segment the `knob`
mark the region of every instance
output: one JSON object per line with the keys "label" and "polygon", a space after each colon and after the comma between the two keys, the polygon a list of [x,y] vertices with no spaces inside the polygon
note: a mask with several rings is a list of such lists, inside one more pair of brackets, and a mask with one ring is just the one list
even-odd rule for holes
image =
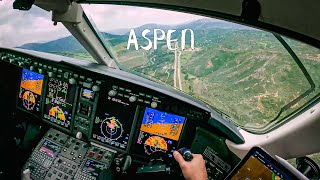
{"label": "knob", "polygon": [[129,99],[130,102],[135,102],[137,98],[136,96],[131,96]]}
{"label": "knob", "polygon": [[81,139],[82,137],[82,132],[77,132],[76,137],[77,139]]}
{"label": "knob", "polygon": [[151,105],[152,108],[156,108],[157,106],[157,102],[152,102]]}
{"label": "knob", "polygon": [[76,84],[77,81],[75,80],[77,79],[71,78],[70,77],[69,82],[71,85]]}
{"label": "knob", "polygon": [[191,161],[193,158],[192,154],[190,150],[184,147],[178,150],[178,151],[183,157],[185,161]]}
{"label": "knob", "polygon": [[117,93],[118,92],[114,90],[110,90],[108,93],[108,95],[112,97],[116,95]]}
{"label": "knob", "polygon": [[100,87],[98,85],[94,85],[92,88],[92,90],[96,92],[100,90]]}

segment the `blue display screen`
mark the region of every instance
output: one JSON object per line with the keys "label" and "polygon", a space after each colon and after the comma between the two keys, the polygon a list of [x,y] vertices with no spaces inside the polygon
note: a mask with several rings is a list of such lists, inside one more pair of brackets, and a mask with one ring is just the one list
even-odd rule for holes
{"label": "blue display screen", "polygon": [[144,113],[140,130],[139,136],[137,140],[136,154],[143,156],[147,155],[149,157],[164,158],[164,159],[168,158],[172,158],[172,153],[176,149],[186,118],[181,116],[172,114],[154,109],[150,108],[146,108]]}
{"label": "blue display screen", "polygon": [[143,119],[141,128],[139,129],[142,131],[157,135],[177,141],[179,139],[181,132],[185,119],[185,117],[180,116],[164,112],[154,109],[150,108],[146,108]]}

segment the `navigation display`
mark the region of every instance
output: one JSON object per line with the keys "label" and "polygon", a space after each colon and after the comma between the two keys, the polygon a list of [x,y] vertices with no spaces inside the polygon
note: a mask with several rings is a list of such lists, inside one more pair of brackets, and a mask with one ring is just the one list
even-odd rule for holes
{"label": "navigation display", "polygon": [[44,75],[42,75],[26,69],[23,69],[22,71],[20,87],[18,98],[18,107],[19,107],[33,113],[33,114],[40,115],[40,98],[41,98]]}
{"label": "navigation display", "polygon": [[172,153],[176,148],[185,120],[185,118],[181,116],[175,115],[160,111],[150,108],[146,108],[144,114],[137,143],[137,147],[135,149],[139,155],[143,155],[159,157],[166,158],[172,158]]}
{"label": "navigation display", "polygon": [[107,95],[99,97],[99,103],[97,108],[96,117],[93,126],[92,135],[92,139],[93,139],[107,145],[126,151],[128,146],[129,140],[130,135],[135,115],[136,106],[122,101],[119,99],[108,97],[104,97]]}
{"label": "navigation display", "polygon": [[53,158],[54,156],[55,158],[58,153],[60,149],[60,146],[57,145],[49,141],[45,140],[41,147],[40,147],[39,151],[46,154],[48,156]]}
{"label": "navigation display", "polygon": [[54,78],[50,78],[48,84],[48,92],[46,98],[44,112],[44,118],[50,122],[58,125],[67,129],[70,129],[70,127],[72,116],[73,105],[75,98],[76,90],[76,86],[70,84]]}
{"label": "navigation display", "polygon": [[106,169],[105,165],[92,160],[88,159],[84,165],[82,169],[82,172],[89,174],[92,176],[98,177],[98,176],[102,170]]}

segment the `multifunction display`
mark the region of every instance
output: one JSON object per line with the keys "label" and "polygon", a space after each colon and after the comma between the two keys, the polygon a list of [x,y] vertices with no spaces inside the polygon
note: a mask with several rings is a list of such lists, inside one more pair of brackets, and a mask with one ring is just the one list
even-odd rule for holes
{"label": "multifunction display", "polygon": [[76,95],[76,88],[74,85],[70,85],[70,84],[54,78],[50,78],[48,84],[48,92],[46,98],[44,112],[44,118],[51,122],[67,129],[70,129],[72,114],[73,106]]}
{"label": "multifunction display", "polygon": [[127,148],[132,127],[135,115],[136,105],[132,105],[115,98],[108,97],[107,95],[103,95],[99,97],[99,101],[95,119],[92,132],[92,139],[93,139],[102,143],[125,151]]}
{"label": "multifunction display", "polygon": [[175,115],[160,111],[150,108],[146,108],[143,118],[137,143],[135,150],[139,155],[146,156],[151,156],[159,158],[159,157],[166,158],[172,158],[172,152],[176,149],[181,133],[185,120],[185,118],[181,116]]}
{"label": "multifunction display", "polygon": [[106,168],[105,164],[102,164],[92,160],[88,159],[84,165],[82,169],[82,172],[88,174],[92,175],[90,176],[98,177],[98,176],[102,170],[106,169]]}
{"label": "multifunction display", "polygon": [[19,107],[33,113],[37,115],[40,115],[40,98],[41,98],[44,75],[42,75],[26,69],[23,69],[22,71],[20,87],[18,98],[18,107]]}
{"label": "multifunction display", "polygon": [[52,158],[55,157],[57,157],[55,156],[59,153],[60,149],[60,146],[57,145],[47,140],[45,140],[39,150],[41,152]]}

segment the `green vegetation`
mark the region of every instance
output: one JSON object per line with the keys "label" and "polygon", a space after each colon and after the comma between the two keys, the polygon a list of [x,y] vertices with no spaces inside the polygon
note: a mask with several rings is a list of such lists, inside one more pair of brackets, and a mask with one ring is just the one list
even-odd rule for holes
{"label": "green vegetation", "polygon": [[[310,85],[301,71],[290,55],[272,34],[266,32],[255,30],[215,29],[216,30],[195,31],[196,48],[194,50],[186,49],[182,52],[180,59],[183,91],[200,99],[227,114],[238,124],[249,129],[256,129],[264,127],[273,121],[283,107],[309,89]],[[118,52],[120,64],[125,59],[124,65],[133,70],[162,81],[173,86],[174,59],[174,51],[169,51],[164,43],[157,50],[143,51],[120,49],[116,45],[115,48]],[[298,54],[309,59],[302,58],[303,62],[313,77],[315,82],[320,82],[320,76],[317,72],[320,68],[320,50],[310,50],[310,47],[301,44],[296,42],[290,41],[299,52]],[[319,91],[317,91],[288,110],[281,114],[280,118],[284,117],[303,105]],[[136,55],[132,55],[133,51]]]}

